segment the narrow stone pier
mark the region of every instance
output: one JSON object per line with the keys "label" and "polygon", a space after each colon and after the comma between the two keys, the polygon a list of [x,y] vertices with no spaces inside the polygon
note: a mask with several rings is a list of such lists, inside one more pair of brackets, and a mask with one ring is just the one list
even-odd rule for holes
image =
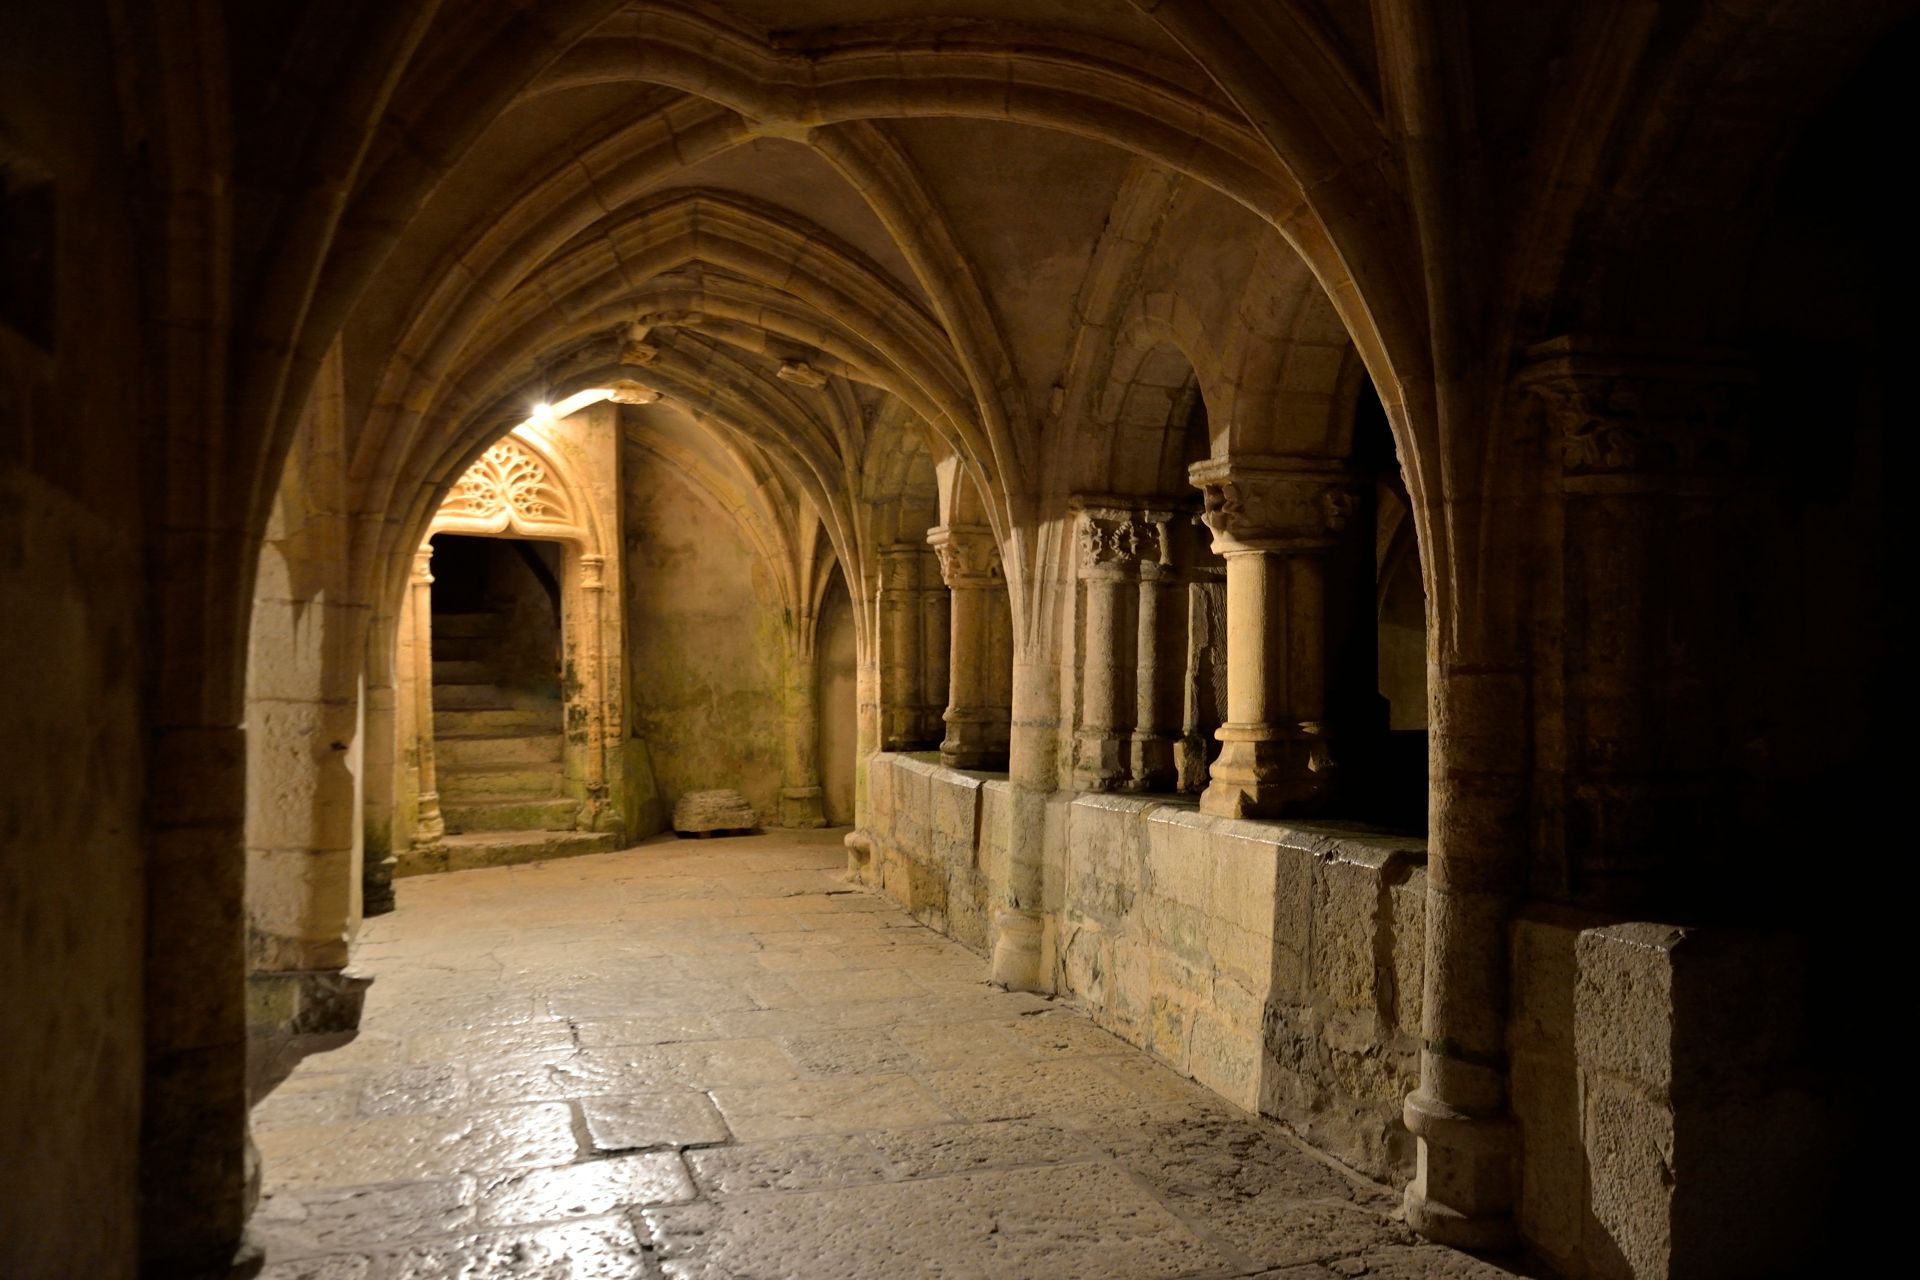
{"label": "narrow stone pier", "polygon": [[1269,1122],[1240,1111],[1054,1002],[989,987],[984,960],[841,879],[840,831],[786,832],[691,845],[666,839],[620,853],[407,881],[396,913],[369,923],[356,954],[375,979],[358,1039],[302,1062],[253,1116],[265,1167],[265,1197],[254,1226],[268,1252],[270,1280],[386,1280],[427,1276],[763,1278],[1287,1276],[1496,1279],[1509,1271],[1414,1239],[1398,1219],[1398,1193],[1351,1175]]}

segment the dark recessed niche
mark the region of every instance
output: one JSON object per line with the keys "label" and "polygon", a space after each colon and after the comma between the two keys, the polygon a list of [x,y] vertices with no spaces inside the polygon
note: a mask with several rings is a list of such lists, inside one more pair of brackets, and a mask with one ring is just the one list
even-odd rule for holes
{"label": "dark recessed niche", "polygon": [[55,189],[50,176],[36,164],[0,150],[0,322],[50,354],[54,346]]}

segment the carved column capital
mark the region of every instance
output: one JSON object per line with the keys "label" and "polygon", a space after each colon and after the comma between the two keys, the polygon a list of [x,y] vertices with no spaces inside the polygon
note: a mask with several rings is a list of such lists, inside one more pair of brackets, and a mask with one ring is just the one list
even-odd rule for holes
{"label": "carved column capital", "polygon": [[1076,496],[1070,501],[1076,516],[1077,571],[1082,578],[1162,576],[1171,571],[1173,563],[1169,525],[1176,514],[1171,508],[1155,508],[1131,504],[1126,499]]}
{"label": "carved column capital", "polygon": [[1203,521],[1213,535],[1212,550],[1224,556],[1257,551],[1305,553],[1329,548],[1348,523],[1359,502],[1359,484],[1335,459],[1270,455],[1208,459],[1189,467],[1189,480],[1204,493]]}
{"label": "carved column capital", "polygon": [[1653,482],[1663,483],[1730,475],[1746,470],[1753,457],[1752,412],[1757,379],[1750,365],[1735,353],[1722,349],[1644,349],[1567,336],[1533,347],[1515,385],[1545,418],[1564,478],[1572,488]]}
{"label": "carved column capital", "polygon": [[939,526],[929,531],[927,541],[933,547],[939,562],[942,578],[950,589],[998,587],[1003,579],[999,548],[990,529],[983,526]]}
{"label": "carved column capital", "polygon": [[430,586],[434,580],[430,567],[434,549],[430,541],[420,545],[414,554],[411,581],[414,586]]}
{"label": "carved column capital", "polygon": [[582,589],[588,591],[603,591],[606,585],[604,574],[606,558],[600,555],[586,554],[580,557],[581,583]]}

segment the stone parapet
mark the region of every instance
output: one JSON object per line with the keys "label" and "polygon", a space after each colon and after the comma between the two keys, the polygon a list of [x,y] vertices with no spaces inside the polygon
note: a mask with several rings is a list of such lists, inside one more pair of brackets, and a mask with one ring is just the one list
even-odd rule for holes
{"label": "stone parapet", "polygon": [[1512,1101],[1523,1153],[1518,1215],[1522,1235],[1565,1275],[1648,1280],[1687,1275],[1799,1274],[1794,1248],[1814,1238],[1829,1195],[1822,1181],[1846,1132],[1845,1119],[1811,1081],[1796,1052],[1810,1010],[1803,943],[1772,935],[1604,920],[1590,913],[1535,908],[1513,928]]}
{"label": "stone parapet", "polygon": [[[1042,902],[1054,989],[1086,1008],[1099,1024],[1238,1104],[1289,1123],[1322,1147],[1379,1177],[1404,1177],[1410,1170],[1413,1141],[1400,1122],[1402,1097],[1416,1085],[1425,889],[1424,843],[1293,824],[1224,819],[1198,813],[1192,804],[1114,794],[1061,792],[1048,803]],[[869,763],[866,876],[923,921],[981,952],[992,943],[994,892],[1006,883],[1007,783],[995,777],[947,769],[933,757],[881,753]]]}

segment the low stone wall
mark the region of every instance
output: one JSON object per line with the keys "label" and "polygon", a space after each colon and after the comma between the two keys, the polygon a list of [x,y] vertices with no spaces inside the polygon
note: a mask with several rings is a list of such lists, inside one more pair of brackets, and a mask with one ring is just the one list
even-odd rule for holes
{"label": "low stone wall", "polygon": [[[1400,1180],[1411,1173],[1412,1141],[1400,1122],[1401,1099],[1417,1084],[1425,844],[1316,827],[1207,818],[1186,804],[1111,795],[1060,795],[1048,812],[1046,896],[1057,990],[1086,1008],[1097,1022],[1248,1109],[1286,1121],[1317,1144],[1379,1177]],[[945,769],[932,758],[881,753],[870,762],[863,874],[927,924],[984,953],[994,886],[1006,884],[1006,782]]]}
{"label": "low stone wall", "polygon": [[1522,1234],[1565,1275],[1646,1280],[1685,1275],[1796,1274],[1821,1267],[1796,1251],[1823,1237],[1820,1224],[1833,1190],[1823,1182],[1838,1162],[1851,1119],[1803,1058],[1809,989],[1804,942],[1787,937],[1636,922],[1608,922],[1538,907],[1519,919],[1513,931],[1514,997],[1510,1026],[1511,1098],[1524,1152],[1519,1217]]}

